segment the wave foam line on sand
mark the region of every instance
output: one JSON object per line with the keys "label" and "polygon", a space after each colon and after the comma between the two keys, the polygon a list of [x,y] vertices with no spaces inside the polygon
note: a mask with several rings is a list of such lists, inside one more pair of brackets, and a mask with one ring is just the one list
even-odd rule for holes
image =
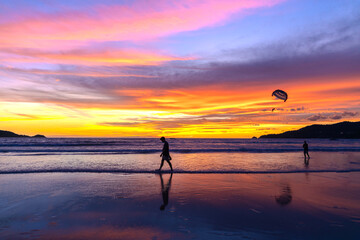
{"label": "wave foam line on sand", "polygon": [[[2,149],[0,152],[0,156],[22,156],[45,155],[92,155],[107,154],[111,155],[132,154],[152,154],[160,152],[158,149],[154,150],[118,150],[114,149],[108,150],[102,149],[98,149],[62,150],[35,150],[23,149],[7,150]],[[263,149],[172,149],[172,153],[186,154],[203,153],[280,153],[299,152],[303,152],[297,148],[295,149],[267,149],[261,148]],[[312,148],[310,152],[360,152],[360,148]]]}
{"label": "wave foam line on sand", "polygon": [[[284,170],[262,171],[258,171],[236,170],[205,170],[201,171],[181,170],[176,170],[172,173],[181,174],[276,174],[299,173],[337,173],[356,172],[360,172],[360,169],[322,169],[318,170]],[[142,170],[120,169],[41,169],[37,170],[0,170],[0,174],[19,174],[42,173],[117,173],[134,174],[159,173],[159,171],[153,170]],[[165,171],[161,171],[161,173],[171,173],[167,170]]]}

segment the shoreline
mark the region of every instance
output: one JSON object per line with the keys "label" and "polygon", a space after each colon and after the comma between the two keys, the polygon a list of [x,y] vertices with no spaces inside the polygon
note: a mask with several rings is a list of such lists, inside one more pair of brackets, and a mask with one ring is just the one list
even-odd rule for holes
{"label": "shoreline", "polygon": [[[228,174],[252,174],[307,172],[360,172],[360,152],[340,152],[336,153],[326,152],[310,152],[311,159],[305,163],[303,153],[282,153],[278,154],[266,153],[214,153],[182,154],[174,153],[170,155],[173,157],[172,163],[176,174],[215,174],[219,173]],[[159,166],[161,160],[158,154],[126,154],[120,155],[100,154],[98,155],[44,155],[22,156],[9,156],[0,158],[0,174],[40,173],[45,172],[86,172],[90,173],[111,172],[113,173],[120,172],[132,174],[149,173],[154,173]],[[170,170],[166,164],[162,171],[168,171]]]}
{"label": "shoreline", "polygon": [[300,170],[278,171],[237,171],[239,170],[231,171],[216,171],[218,170],[210,171],[198,171],[178,170],[174,170],[172,173],[170,170],[166,170],[159,172],[160,171],[142,170],[121,170],[123,169],[115,170],[109,170],[83,169],[85,170],[77,169],[74,170],[70,169],[59,170],[55,169],[51,170],[33,170],[25,171],[27,170],[15,171],[0,171],[0,175],[25,174],[51,173],[113,173],[136,174],[158,174],[162,173],[185,174],[282,174],[305,173],[347,173],[360,172],[360,169],[345,169],[341,170],[335,169],[331,170],[325,169],[327,170]]}

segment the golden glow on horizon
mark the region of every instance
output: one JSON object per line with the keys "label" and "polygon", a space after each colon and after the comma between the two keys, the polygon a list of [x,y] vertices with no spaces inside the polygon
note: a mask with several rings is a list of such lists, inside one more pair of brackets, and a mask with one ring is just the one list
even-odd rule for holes
{"label": "golden glow on horizon", "polygon": [[[128,106],[124,105],[122,109],[117,106],[113,108],[103,108],[90,105],[85,106],[58,105],[54,103],[1,102],[1,128],[23,134],[43,134],[49,136],[128,137],[133,136],[156,137],[160,135],[179,137],[249,137],[292,130],[311,124],[306,118],[314,114],[333,114],[336,108],[344,109],[355,102],[360,102],[360,98],[352,95],[344,95],[342,99],[327,92],[339,89],[339,84],[343,87],[359,87],[360,83],[351,79],[341,83],[327,82],[322,89],[321,85],[314,85],[311,92],[306,89],[288,88],[289,100],[285,102],[271,98],[270,94],[264,95],[264,90],[241,91],[217,86],[201,91],[201,89],[192,89],[172,91],[162,91],[161,95],[154,97],[155,93],[151,90],[133,90],[118,92],[130,94],[136,99]],[[271,111],[273,107],[278,108],[275,112]],[[345,116],[342,120],[350,119]],[[326,92],[320,92],[323,88]]]}

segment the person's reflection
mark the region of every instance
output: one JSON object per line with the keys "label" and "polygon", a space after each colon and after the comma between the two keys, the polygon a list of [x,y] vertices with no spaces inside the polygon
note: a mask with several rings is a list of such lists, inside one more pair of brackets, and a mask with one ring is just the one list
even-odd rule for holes
{"label": "person's reflection", "polygon": [[304,164],[306,168],[309,166],[309,157],[308,160],[305,156],[304,160]]}
{"label": "person's reflection", "polygon": [[161,182],[161,189],[162,193],[163,203],[160,207],[160,210],[165,210],[165,208],[168,204],[169,198],[169,193],[171,185],[171,184],[173,173],[171,172],[170,176],[166,185],[164,187],[164,183],[161,171],[159,174]]}
{"label": "person's reflection", "polygon": [[288,205],[292,200],[292,194],[291,189],[289,185],[285,185],[282,190],[282,194],[278,196],[275,197],[276,202],[282,206]]}

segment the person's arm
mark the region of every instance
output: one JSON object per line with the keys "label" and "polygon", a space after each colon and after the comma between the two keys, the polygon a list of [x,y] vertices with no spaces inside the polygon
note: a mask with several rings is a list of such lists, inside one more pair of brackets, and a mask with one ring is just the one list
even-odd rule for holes
{"label": "person's arm", "polygon": [[162,152],[160,155],[160,157],[162,157],[164,153],[165,145],[164,143],[163,147]]}

